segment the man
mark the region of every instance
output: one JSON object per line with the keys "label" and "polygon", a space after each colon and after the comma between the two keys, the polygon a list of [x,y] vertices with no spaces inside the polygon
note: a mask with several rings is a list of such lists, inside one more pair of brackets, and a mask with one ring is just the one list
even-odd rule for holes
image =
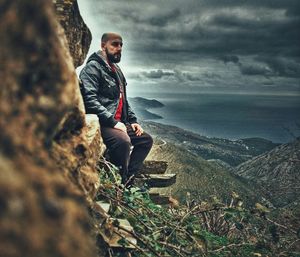
{"label": "man", "polygon": [[[121,36],[115,33],[104,33],[101,39],[101,51],[94,53],[89,57],[86,65],[82,70],[80,74],[81,86],[81,91],[87,113],[97,114],[100,122],[102,137],[109,151],[111,162],[120,168],[122,179],[124,185],[130,177],[138,172],[142,165],[152,146],[153,142],[151,136],[144,131],[141,126],[137,123],[137,119],[127,100],[126,91],[126,80],[120,68],[116,63],[120,63],[123,43]],[[133,151],[130,150],[133,145]]]}

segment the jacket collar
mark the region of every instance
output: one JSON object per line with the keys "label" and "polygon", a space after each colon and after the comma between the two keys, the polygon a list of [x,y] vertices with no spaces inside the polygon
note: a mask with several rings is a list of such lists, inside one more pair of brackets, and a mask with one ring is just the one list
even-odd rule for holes
{"label": "jacket collar", "polygon": [[[112,69],[105,58],[103,57],[102,52],[103,51],[98,51],[96,52],[95,52],[88,58],[87,63],[94,60],[104,67],[106,70],[112,74],[112,76],[116,76],[113,74],[116,74]],[[124,84],[127,85],[126,79],[125,78],[120,68],[117,64],[114,63],[115,68],[116,66],[116,70],[117,72],[119,77],[120,77],[124,80]]]}
{"label": "jacket collar", "polygon": [[[95,52],[89,57],[87,62],[94,60],[98,62],[105,67],[111,72],[113,72],[112,68],[111,67],[104,56],[103,57],[102,51],[98,50],[100,51]],[[118,65],[114,63],[114,65],[119,72],[120,69]]]}

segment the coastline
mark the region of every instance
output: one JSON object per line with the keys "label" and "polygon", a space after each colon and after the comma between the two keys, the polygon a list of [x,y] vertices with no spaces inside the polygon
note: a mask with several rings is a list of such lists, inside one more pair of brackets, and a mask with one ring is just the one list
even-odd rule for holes
{"label": "coastline", "polygon": [[257,137],[266,139],[280,143],[286,143],[291,141],[300,136],[300,120],[297,114],[300,112],[300,105],[295,97],[283,96],[266,96],[242,95],[225,95],[221,94],[217,95],[207,95],[187,94],[184,96],[180,94],[146,94],[147,99],[155,99],[164,105],[160,107],[134,105],[134,108],[144,109],[151,114],[146,117],[142,115],[140,119],[158,122],[165,125],[172,125],[212,138],[222,138],[234,140]]}

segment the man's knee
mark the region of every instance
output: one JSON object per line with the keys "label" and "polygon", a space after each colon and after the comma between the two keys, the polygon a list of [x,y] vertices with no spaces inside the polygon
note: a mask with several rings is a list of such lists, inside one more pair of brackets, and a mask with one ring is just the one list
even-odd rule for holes
{"label": "man's knee", "polygon": [[111,161],[115,164],[124,166],[128,165],[129,160],[130,156],[130,153],[132,145],[130,141],[130,138],[129,141],[126,137],[122,137],[117,139],[113,146],[111,145],[107,145],[107,146],[109,149],[109,153]]}
{"label": "man's knee", "polygon": [[142,145],[146,148],[152,149],[151,148],[153,144],[153,139],[148,133],[144,133],[143,136]]}
{"label": "man's knee", "polygon": [[119,146],[124,145],[122,146],[127,146],[131,147],[131,142],[130,138],[127,134],[123,133],[119,135],[116,138],[117,145]]}
{"label": "man's knee", "polygon": [[132,145],[130,141],[126,140],[120,140],[118,143],[117,147],[115,149],[123,151],[124,153],[128,153],[126,152],[130,153]]}
{"label": "man's knee", "polygon": [[130,138],[126,133],[119,131],[115,130],[110,136],[109,138],[105,138],[104,141],[106,145],[110,150],[114,150],[120,148],[130,148],[131,146],[131,142]]}
{"label": "man's knee", "polygon": [[144,133],[145,139],[145,144],[146,144],[151,148],[153,144],[153,140],[152,136],[147,133]]}

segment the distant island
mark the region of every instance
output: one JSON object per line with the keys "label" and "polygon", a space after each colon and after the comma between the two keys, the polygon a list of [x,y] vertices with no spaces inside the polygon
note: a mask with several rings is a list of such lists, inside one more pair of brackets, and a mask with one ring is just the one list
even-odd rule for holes
{"label": "distant island", "polygon": [[150,112],[148,109],[165,107],[164,106],[164,104],[154,99],[147,99],[140,97],[136,97],[132,98],[128,98],[128,100],[131,106],[133,107],[134,111],[138,117],[139,119],[146,120],[151,120],[162,119],[163,117],[154,113]]}

